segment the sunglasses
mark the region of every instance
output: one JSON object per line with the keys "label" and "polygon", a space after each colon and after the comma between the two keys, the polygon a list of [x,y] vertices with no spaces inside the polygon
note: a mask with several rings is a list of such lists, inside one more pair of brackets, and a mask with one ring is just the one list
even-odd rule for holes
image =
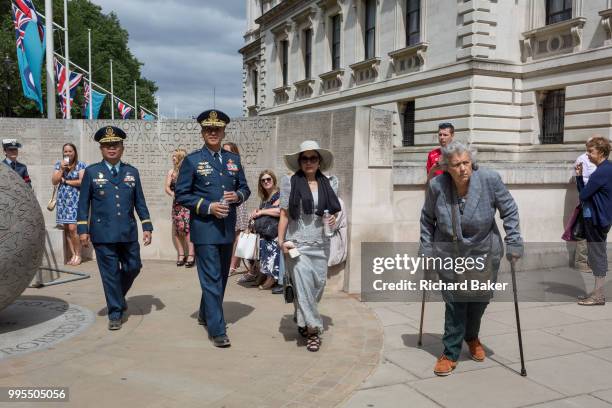
{"label": "sunglasses", "polygon": [[302,156],[299,158],[300,162],[304,162],[304,163],[308,162],[315,163],[319,161],[319,156],[315,155],[313,156]]}
{"label": "sunglasses", "polygon": [[261,181],[261,183],[266,183],[271,182],[274,180],[271,178],[262,178]]}

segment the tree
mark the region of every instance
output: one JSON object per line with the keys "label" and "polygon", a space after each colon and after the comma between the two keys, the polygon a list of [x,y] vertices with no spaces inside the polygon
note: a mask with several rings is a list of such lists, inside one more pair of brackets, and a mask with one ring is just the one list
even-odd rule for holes
{"label": "tree", "polygon": [[[88,65],[88,29],[92,29],[92,68],[94,81],[110,91],[110,59],[113,59],[114,95],[133,105],[134,101],[133,81],[137,81],[138,97],[138,104],[152,110],[155,106],[154,94],[158,89],[154,82],[142,76],[141,71],[142,64],[130,51],[128,45],[129,34],[121,25],[116,13],[103,14],[100,6],[94,4],[87,0],[70,0],[68,6],[70,61],[86,69]],[[41,117],[33,102],[23,97],[19,75],[15,64],[12,73],[7,74],[12,88],[11,100],[7,101],[7,93],[3,87],[0,97],[2,103],[1,112],[5,111],[7,102],[16,117]],[[0,7],[0,43],[1,59],[6,55],[16,62],[15,37],[9,2],[2,1]],[[72,117],[77,118],[81,117],[84,103],[82,85],[77,90],[72,110]],[[54,33],[55,51],[64,56],[64,32],[55,28]],[[54,0],[54,21],[63,27],[63,0]],[[100,118],[110,118],[111,103],[109,94],[100,111]],[[35,8],[44,15],[44,0],[34,0]],[[6,83],[7,75],[0,63],[3,74],[0,78],[0,84]],[[43,74],[43,93],[46,93],[45,79]],[[56,110],[60,116],[59,104],[56,102]],[[112,107],[116,110],[116,104]]]}

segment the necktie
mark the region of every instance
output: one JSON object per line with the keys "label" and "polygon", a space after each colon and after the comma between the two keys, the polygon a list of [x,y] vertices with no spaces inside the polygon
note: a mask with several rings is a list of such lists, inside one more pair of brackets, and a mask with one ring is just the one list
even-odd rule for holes
{"label": "necktie", "polygon": [[118,173],[116,167],[113,166],[111,170],[111,173],[113,177],[116,177]]}
{"label": "necktie", "polygon": [[11,162],[11,168],[14,170],[16,170],[16,162]]}
{"label": "necktie", "polygon": [[214,158],[220,162],[221,163],[222,163],[220,155],[218,152],[215,152],[214,154]]}

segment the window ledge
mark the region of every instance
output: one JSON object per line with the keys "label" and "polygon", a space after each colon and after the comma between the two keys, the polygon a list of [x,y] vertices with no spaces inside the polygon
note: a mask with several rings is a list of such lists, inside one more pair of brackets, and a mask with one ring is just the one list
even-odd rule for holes
{"label": "window ledge", "polygon": [[344,75],[345,70],[341,68],[338,69],[334,70],[318,75],[323,81],[330,80],[336,79],[341,80],[343,75]]}
{"label": "window ledge", "polygon": [[380,58],[376,57],[365,60],[349,65],[350,68],[355,72],[361,71],[369,69],[373,69],[377,71],[378,66],[380,63]]}
{"label": "window ledge", "polygon": [[606,33],[606,38],[605,45],[612,45],[612,9],[608,9],[606,10],[600,11],[599,14],[602,18],[602,19],[601,23]]}
{"label": "window ledge", "polygon": [[578,17],[548,25],[527,31],[523,33],[523,37],[526,38],[540,36],[545,36],[561,31],[571,30],[573,28],[583,28],[586,21],[586,17]]}
{"label": "window ledge", "polygon": [[388,54],[392,61],[394,62],[398,60],[416,55],[423,61],[423,53],[427,50],[429,43],[425,42],[421,42],[401,49],[389,52]]}
{"label": "window ledge", "polygon": [[245,108],[249,111],[255,111],[259,109],[259,105],[257,104],[253,104],[248,106]]}
{"label": "window ledge", "polygon": [[291,88],[288,86],[282,86],[273,89],[273,93],[276,95],[287,95]]}
{"label": "window ledge", "polygon": [[293,85],[297,88],[312,88],[313,83],[314,85],[315,80],[313,79],[307,78],[309,79],[305,79],[298,81],[294,82]]}
{"label": "window ledge", "polygon": [[523,59],[526,61],[562,53],[579,51],[582,44],[582,33],[586,20],[584,17],[577,17],[572,19],[567,20],[528,31],[522,33],[524,39],[522,40],[523,50]]}

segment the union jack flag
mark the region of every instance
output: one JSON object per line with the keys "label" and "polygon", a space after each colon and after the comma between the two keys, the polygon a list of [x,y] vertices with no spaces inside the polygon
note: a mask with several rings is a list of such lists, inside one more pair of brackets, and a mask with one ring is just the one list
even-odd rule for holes
{"label": "union jack flag", "polygon": [[129,118],[130,112],[131,114],[132,109],[131,107],[121,102],[118,102],[118,108],[119,112],[124,120]]}
{"label": "union jack flag", "polygon": [[84,84],[84,102],[86,106],[89,102],[90,96],[90,89],[89,82],[85,81]]}
{"label": "union jack flag", "polygon": [[18,48],[25,50],[23,43],[23,39],[25,35],[25,29],[27,25],[31,20],[30,18],[13,4],[12,6],[14,15],[14,24],[16,36],[16,43]]}
{"label": "union jack flag", "polygon": [[[31,0],[14,0],[14,3],[12,3],[13,10],[15,15],[15,27],[19,26],[19,31],[25,32],[25,26],[28,22],[32,21],[37,24],[39,33],[41,40],[44,38],[44,30],[42,26],[39,22],[39,18],[34,6]],[[22,20],[22,23],[17,24],[19,20]],[[20,37],[23,38],[23,33]]]}
{"label": "union jack flag", "polygon": [[[57,85],[57,91],[59,96],[61,111],[62,109],[63,118],[67,118],[67,107],[65,91],[66,71],[65,67],[55,57],[54,59],[55,76]],[[72,105],[73,100],[75,95],[76,89],[83,77],[83,75],[75,72],[70,72],[70,104]]]}

